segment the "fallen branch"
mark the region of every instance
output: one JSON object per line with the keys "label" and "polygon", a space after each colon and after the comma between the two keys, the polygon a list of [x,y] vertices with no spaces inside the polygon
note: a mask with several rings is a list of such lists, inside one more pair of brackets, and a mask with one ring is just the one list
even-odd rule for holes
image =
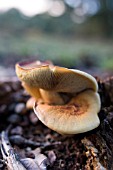
{"label": "fallen branch", "polygon": [[9,170],[18,170],[16,169],[21,170],[26,170],[25,166],[21,163],[19,156],[12,147],[8,139],[8,135],[7,132],[3,131],[1,134],[1,151],[4,161],[6,164]]}
{"label": "fallen branch", "polygon": [[1,136],[1,151],[3,158],[4,163],[7,165],[8,170],[46,170],[48,162],[48,160],[46,156],[42,154],[38,153],[38,155],[36,152],[35,159],[27,158],[21,159],[21,157],[19,156],[11,145],[8,138],[8,131],[2,131]]}

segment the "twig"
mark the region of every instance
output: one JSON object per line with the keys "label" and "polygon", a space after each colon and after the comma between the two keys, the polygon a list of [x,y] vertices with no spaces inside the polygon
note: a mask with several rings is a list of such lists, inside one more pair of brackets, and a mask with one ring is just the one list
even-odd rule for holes
{"label": "twig", "polygon": [[8,135],[7,132],[3,131],[1,134],[1,152],[4,160],[9,170],[26,170],[25,166],[21,163],[19,156],[14,150],[11,145],[8,139]]}
{"label": "twig", "polygon": [[62,143],[60,142],[56,142],[52,143],[42,142],[42,143],[30,140],[23,137],[19,135],[12,135],[14,136],[10,136],[10,139],[12,143],[18,145],[18,146],[23,145],[37,147],[39,147],[43,149],[48,147],[51,146],[59,145]]}
{"label": "twig", "polygon": [[37,147],[41,146],[41,143],[30,140],[23,137],[19,135],[14,135],[10,137],[11,142],[17,145],[26,145],[29,146],[27,145]]}

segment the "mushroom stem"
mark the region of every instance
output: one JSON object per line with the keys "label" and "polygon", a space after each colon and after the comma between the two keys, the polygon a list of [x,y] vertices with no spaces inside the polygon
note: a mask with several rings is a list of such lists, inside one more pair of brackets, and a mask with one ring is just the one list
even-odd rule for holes
{"label": "mushroom stem", "polygon": [[59,93],[52,91],[51,91],[40,89],[40,93],[43,100],[46,104],[60,105],[66,104],[65,103],[63,99]]}
{"label": "mushroom stem", "polygon": [[37,100],[40,98],[41,98],[40,91],[39,93],[39,89],[29,85],[24,82],[22,82],[22,85],[26,90],[29,94]]}

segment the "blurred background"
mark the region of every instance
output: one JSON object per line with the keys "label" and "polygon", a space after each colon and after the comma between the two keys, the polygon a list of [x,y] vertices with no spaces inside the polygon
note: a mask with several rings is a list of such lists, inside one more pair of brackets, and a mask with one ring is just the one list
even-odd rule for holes
{"label": "blurred background", "polygon": [[112,72],[113,68],[113,0],[28,0],[22,0],[24,1],[16,0],[0,0],[0,75],[3,76],[14,75],[14,66],[16,62],[23,60],[29,59],[50,60],[54,62],[55,64],[71,68],[78,68],[82,70],[91,70],[97,74],[106,70]]}

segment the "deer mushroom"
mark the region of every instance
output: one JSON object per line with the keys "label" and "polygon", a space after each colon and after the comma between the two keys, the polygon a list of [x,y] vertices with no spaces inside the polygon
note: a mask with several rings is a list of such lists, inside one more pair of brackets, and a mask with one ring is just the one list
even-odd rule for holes
{"label": "deer mushroom", "polygon": [[85,72],[74,69],[69,69],[51,65],[53,64],[43,63],[37,61],[30,63],[20,63],[16,64],[16,72],[24,87],[29,93],[32,96],[36,99],[34,110],[39,119],[47,126],[53,130],[61,134],[65,134],[70,135],[89,131],[99,126],[100,120],[99,122],[98,114],[101,105],[99,96],[98,91],[98,86],[95,78]]}

